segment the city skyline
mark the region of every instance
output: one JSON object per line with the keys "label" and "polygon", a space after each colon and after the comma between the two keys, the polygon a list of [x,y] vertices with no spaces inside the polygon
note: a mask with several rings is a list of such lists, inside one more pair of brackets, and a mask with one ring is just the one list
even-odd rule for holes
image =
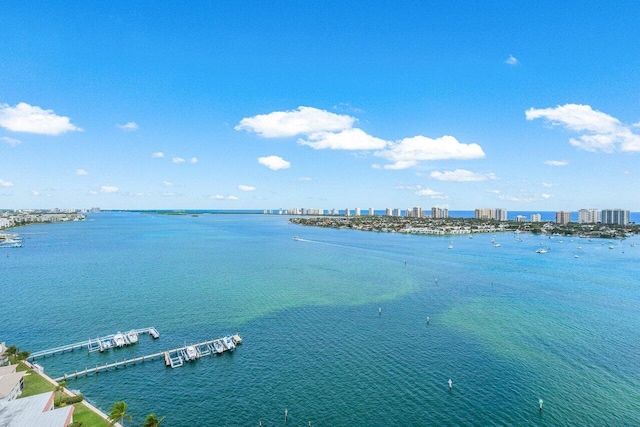
{"label": "city skyline", "polygon": [[0,44],[0,209],[99,207],[106,209],[284,209],[296,206],[375,209],[437,206],[451,210],[473,210],[479,206],[499,206],[510,211],[559,211],[596,208],[640,210],[640,108],[639,49],[635,27],[640,6],[593,3],[543,3],[525,6],[504,2],[487,5],[402,3],[327,2],[298,5],[247,3],[239,5],[186,3],[182,8],[149,2],[125,3],[42,4],[10,1],[0,6],[5,25]]}

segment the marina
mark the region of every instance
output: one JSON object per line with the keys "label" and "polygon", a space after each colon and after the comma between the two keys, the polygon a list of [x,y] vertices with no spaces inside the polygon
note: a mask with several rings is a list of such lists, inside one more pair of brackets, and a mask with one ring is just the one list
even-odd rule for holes
{"label": "marina", "polygon": [[159,333],[155,327],[144,328],[132,330],[124,334],[120,332],[102,337],[97,338],[44,350],[34,352],[29,356],[28,360],[32,361],[37,358],[87,348],[89,352],[99,351],[102,352],[110,349],[114,347],[121,347],[134,344],[138,342],[138,336],[141,334],[148,334],[155,339],[159,337]]}
{"label": "marina", "polygon": [[[182,347],[138,357],[127,359],[93,367],[67,374],[53,380],[59,382],[108,371],[111,369],[116,369],[127,366],[154,360],[160,358],[164,359],[166,367],[176,368],[184,365],[184,363],[197,360],[205,356],[209,356],[222,353],[215,350],[215,342],[230,342],[230,346],[235,349],[235,346],[242,343],[242,338],[237,334],[224,336],[218,339],[201,342],[196,344],[186,345]],[[225,350],[233,351],[225,347]]]}

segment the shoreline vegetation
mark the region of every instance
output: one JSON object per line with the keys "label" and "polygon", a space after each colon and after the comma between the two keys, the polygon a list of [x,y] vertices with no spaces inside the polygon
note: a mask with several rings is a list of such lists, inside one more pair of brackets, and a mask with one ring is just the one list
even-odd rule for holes
{"label": "shoreline vegetation", "polygon": [[329,217],[325,216],[301,217],[290,218],[289,222],[297,225],[366,231],[427,235],[468,235],[482,233],[500,233],[505,232],[572,236],[594,238],[624,238],[640,233],[640,226],[635,224],[624,225],[602,224],[587,224],[575,223],[561,224],[550,222],[523,222],[460,218],[446,218],[442,219],[381,216],[375,216]]}

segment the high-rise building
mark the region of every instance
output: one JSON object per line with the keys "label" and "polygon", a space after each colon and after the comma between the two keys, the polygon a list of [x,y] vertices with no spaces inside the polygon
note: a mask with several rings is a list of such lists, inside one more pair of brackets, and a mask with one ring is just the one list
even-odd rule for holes
{"label": "high-rise building", "polygon": [[475,218],[478,219],[485,219],[489,220],[491,219],[495,219],[495,209],[487,208],[479,208],[475,209]]}
{"label": "high-rise building", "polygon": [[560,224],[567,224],[571,222],[571,212],[567,211],[559,211],[555,213],[555,223]]}
{"label": "high-rise building", "polygon": [[526,222],[526,216],[522,215],[518,215],[515,217],[515,221],[518,222]]}
{"label": "high-rise building", "polygon": [[355,210],[355,216],[360,216],[361,214],[360,208],[358,207],[356,207]]}
{"label": "high-rise building", "polygon": [[495,211],[495,219],[499,221],[507,221],[507,210],[503,208],[496,208]]}
{"label": "high-rise building", "polygon": [[437,219],[444,218],[448,218],[448,209],[444,208],[437,207],[433,207],[431,210],[431,214],[432,218]]}
{"label": "high-rise building", "polygon": [[393,211],[393,216],[396,217],[400,217],[401,215],[401,209],[397,208],[394,208]]}
{"label": "high-rise building", "polygon": [[374,214],[374,210],[371,206],[369,209],[369,216],[373,216]]}
{"label": "high-rise building", "polygon": [[385,212],[385,216],[390,216],[392,215],[392,211],[391,208],[386,208]]}
{"label": "high-rise building", "polygon": [[578,212],[578,223],[596,223],[600,222],[600,215],[598,209],[580,209]]}
{"label": "high-rise building", "polygon": [[418,206],[415,206],[412,211],[412,217],[419,218],[423,217],[422,216],[422,208]]}
{"label": "high-rise building", "polygon": [[348,218],[350,215],[350,210],[351,209],[347,208],[345,210],[345,214]]}
{"label": "high-rise building", "polygon": [[531,217],[531,222],[541,222],[541,214],[532,214]]}
{"label": "high-rise building", "polygon": [[601,222],[604,224],[608,224],[627,225],[630,220],[630,210],[614,209],[606,209],[602,210],[601,217]]}

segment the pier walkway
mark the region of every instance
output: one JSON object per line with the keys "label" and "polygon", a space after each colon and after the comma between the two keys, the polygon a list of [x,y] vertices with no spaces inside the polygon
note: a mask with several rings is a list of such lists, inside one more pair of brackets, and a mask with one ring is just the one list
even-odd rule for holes
{"label": "pier walkway", "polygon": [[[27,360],[34,360],[39,357],[44,357],[58,353],[63,353],[67,351],[73,351],[77,349],[87,348],[91,351],[95,351],[99,349],[99,343],[106,341],[112,341],[116,334],[112,334],[106,336],[66,345],[41,351],[34,352],[29,356]],[[136,329],[132,330],[139,335],[147,333],[154,338],[159,338],[159,333],[155,327],[147,327],[149,328]]]}
{"label": "pier walkway", "polygon": [[[234,345],[230,346],[224,343],[225,338],[210,340],[199,343],[170,350],[158,352],[152,354],[101,365],[64,375],[53,380],[59,382],[99,373],[118,368],[154,360],[158,358],[164,358],[166,366],[174,368],[181,366],[186,362],[200,358],[204,356],[223,353],[225,351],[233,351],[236,345],[242,343],[242,339],[237,334],[229,336]],[[218,342],[222,347],[217,347]]]}

